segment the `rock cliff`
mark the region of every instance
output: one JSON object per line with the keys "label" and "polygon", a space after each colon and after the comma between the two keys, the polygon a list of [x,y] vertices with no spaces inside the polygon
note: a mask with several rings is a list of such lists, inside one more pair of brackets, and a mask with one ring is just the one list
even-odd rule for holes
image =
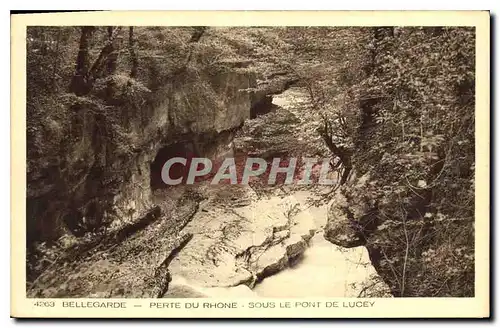
{"label": "rock cliff", "polygon": [[[239,127],[250,115],[250,110],[255,97],[244,90],[255,86],[257,80],[253,74],[230,68],[219,67],[213,71],[189,69],[160,86],[154,91],[134,88],[133,82],[118,78],[113,82],[115,92],[132,93],[136,103],[115,106],[119,111],[96,105],[93,99],[98,96],[99,88],[88,98],[69,96],[68,121],[53,121],[65,138],[36,141],[47,143],[46,153],[30,157],[28,168],[27,220],[36,222],[28,225],[28,243],[36,240],[47,241],[54,240],[69,231],[78,236],[103,226],[116,227],[137,219],[153,206],[150,173],[150,165],[161,148],[176,143],[189,143],[194,145],[194,150],[199,156],[216,151],[218,137],[225,132]],[[222,138],[227,142],[227,132]],[[113,96],[109,96],[106,101],[110,102]]]}

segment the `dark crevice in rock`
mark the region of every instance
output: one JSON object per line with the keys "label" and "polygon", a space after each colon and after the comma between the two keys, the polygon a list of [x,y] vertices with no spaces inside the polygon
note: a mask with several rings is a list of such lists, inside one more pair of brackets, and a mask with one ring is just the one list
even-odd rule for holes
{"label": "dark crevice in rock", "polygon": [[254,120],[257,116],[262,115],[269,113],[278,106],[273,104],[273,97],[271,96],[264,96],[264,97],[260,99],[252,105],[250,113],[250,118]]}
{"label": "dark crevice in rock", "polygon": [[[166,188],[169,186],[163,181],[161,173],[164,165],[170,159],[178,157],[186,159],[198,156],[195,152],[194,146],[192,142],[179,142],[160,148],[154,160],[150,166],[150,183],[152,191],[162,188]],[[189,168],[181,163],[177,163],[172,165],[169,171],[170,178],[174,180],[180,178],[186,179]]]}
{"label": "dark crevice in rock", "polygon": [[168,290],[170,282],[172,281],[172,277],[168,269],[169,264],[175,257],[189,242],[193,236],[192,234],[183,234],[174,239],[167,247],[167,254],[165,258],[158,267],[154,269],[154,273],[152,277],[145,284],[151,288],[151,293],[152,297],[160,298],[163,297]]}
{"label": "dark crevice in rock", "polygon": [[[269,113],[279,107],[273,104],[273,96],[281,94],[296,84],[301,80],[297,79],[292,79],[288,77],[283,78],[282,76],[286,75],[288,72],[277,72],[268,76],[269,81],[261,82],[260,90],[253,94],[253,98],[250,113],[250,118],[254,120],[257,116],[262,115]],[[276,77],[281,77],[281,79],[272,79]]]}
{"label": "dark crevice in rock", "polygon": [[167,255],[165,259],[155,271],[154,280],[156,284],[158,289],[158,293],[155,293],[157,298],[163,297],[168,290],[169,284],[172,280],[170,272],[168,271],[168,267],[171,262],[180,251],[192,240],[193,234],[187,233],[189,234],[184,234],[174,240]]}
{"label": "dark crevice in rock", "polygon": [[188,233],[183,235],[177,239],[175,241],[172,248],[166,258],[162,263],[162,265],[166,265],[168,266],[175,257],[187,244],[192,238],[194,234]]}
{"label": "dark crevice in rock", "polygon": [[[237,131],[243,126],[243,123],[233,128],[217,132],[215,131],[203,133],[196,133],[192,132],[176,136],[174,143],[170,142],[159,149],[150,165],[150,187],[153,192],[159,189],[168,189],[176,186],[166,184],[162,178],[162,169],[165,163],[169,160],[176,157],[185,159],[185,164],[181,163],[176,163],[171,166],[169,172],[169,176],[171,180],[182,179],[181,184],[185,183],[188,176],[191,160],[195,157],[204,157],[210,159],[214,164],[226,157],[233,154],[233,148],[231,144]],[[174,140],[173,135],[165,140]]]}
{"label": "dark crevice in rock", "polygon": [[116,233],[113,242],[116,243],[122,242],[125,239],[138,231],[143,229],[155,221],[161,216],[162,212],[160,206],[155,206],[143,217],[135,222],[126,225],[126,226]]}

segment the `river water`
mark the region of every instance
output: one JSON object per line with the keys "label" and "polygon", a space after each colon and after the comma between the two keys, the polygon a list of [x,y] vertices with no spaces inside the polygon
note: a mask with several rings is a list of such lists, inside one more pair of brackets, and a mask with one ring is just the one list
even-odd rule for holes
{"label": "river water", "polygon": [[[312,206],[308,208],[314,220],[317,230],[301,260],[293,266],[272,276],[266,278],[255,286],[254,290],[259,296],[266,297],[357,297],[363,287],[372,281],[372,276],[377,274],[370,262],[366,248],[360,247],[346,249],[332,244],[323,237],[323,231],[327,218],[327,204],[318,207]],[[311,195],[307,192],[302,191],[293,194],[301,204],[306,202],[306,198]]]}
{"label": "river water", "polygon": [[[369,260],[368,252],[365,247],[358,247],[347,249],[332,244],[323,237],[323,231],[327,218],[327,204],[319,206],[310,206],[306,209],[313,218],[316,231],[302,257],[289,267],[260,281],[251,289],[244,284],[233,287],[203,287],[194,279],[188,280],[181,275],[173,274],[173,279],[167,297],[263,297],[282,298],[305,297],[356,297],[363,296],[369,286],[373,290],[384,290],[385,286],[379,282],[378,275]],[[314,195],[308,191],[296,191],[291,194],[300,204],[307,204],[309,198]],[[379,293],[376,296],[388,296]]]}

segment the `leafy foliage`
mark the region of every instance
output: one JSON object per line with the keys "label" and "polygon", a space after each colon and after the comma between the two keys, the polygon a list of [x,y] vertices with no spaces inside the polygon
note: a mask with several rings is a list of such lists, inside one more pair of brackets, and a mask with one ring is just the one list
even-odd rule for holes
{"label": "leafy foliage", "polygon": [[365,48],[356,47],[354,57],[346,53],[335,78],[327,72],[323,78],[336,80],[338,95],[324,95],[317,86],[311,96],[319,95],[319,106],[333,112],[328,119],[332,126],[329,131],[332,143],[348,148],[356,177],[366,176],[367,184],[347,183],[340,190],[353,205],[362,203],[370,205],[370,220],[366,222],[366,217],[352,218],[358,222],[358,231],[365,239],[378,269],[397,296],[474,296],[474,34],[474,30],[465,28],[368,28],[357,35],[349,34],[344,37]]}

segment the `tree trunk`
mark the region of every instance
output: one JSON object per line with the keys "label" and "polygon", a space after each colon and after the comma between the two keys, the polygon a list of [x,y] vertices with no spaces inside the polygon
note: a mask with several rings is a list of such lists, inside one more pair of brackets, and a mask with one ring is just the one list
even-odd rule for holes
{"label": "tree trunk", "polygon": [[[389,38],[394,38],[394,27],[374,27],[372,31],[373,31],[372,45],[370,53],[370,58],[367,64],[364,68],[366,78],[375,77],[379,76],[384,73],[380,71],[380,54],[387,50],[387,45],[383,41]],[[359,132],[357,144],[370,137],[371,131],[375,124],[375,119],[378,109],[378,105],[382,97],[378,96],[367,96],[361,99],[359,105],[362,122],[358,130]]]}
{"label": "tree trunk", "polygon": [[130,76],[131,78],[135,78],[137,77],[138,69],[138,64],[139,66],[137,54],[134,47],[135,45],[134,34],[133,27],[129,27],[129,49],[131,64],[131,69]]}
{"label": "tree trunk", "polygon": [[101,51],[98,57],[92,66],[88,74],[87,83],[89,92],[91,90],[93,85],[96,80],[102,77],[106,74],[112,74],[116,69],[116,64],[118,52],[117,53],[116,36],[121,28],[119,27],[114,31],[112,27],[108,29],[108,40],[106,44]]}
{"label": "tree trunk", "polygon": [[111,75],[115,73],[117,68],[118,48],[116,44],[116,39],[113,35],[115,31],[114,30],[111,26],[107,28],[108,32],[108,41],[111,46],[111,51],[108,55],[106,59],[106,69],[107,75]]}
{"label": "tree trunk", "polygon": [[340,182],[340,186],[346,183],[350,173],[352,169],[352,163],[351,159],[352,155],[352,151],[347,148],[342,146],[338,146],[333,142],[332,135],[333,135],[331,126],[326,117],[324,117],[323,120],[324,125],[319,131],[320,134],[328,148],[334,156],[338,157],[343,167],[343,171]]}
{"label": "tree trunk", "polygon": [[79,51],[77,56],[76,65],[76,70],[71,82],[70,87],[70,92],[72,92],[79,96],[88,93],[89,90],[87,81],[89,69],[89,51],[90,41],[95,30],[95,27],[89,26],[85,26],[81,28],[81,34],[79,47]]}
{"label": "tree trunk", "polygon": [[58,31],[56,42],[56,46],[54,59],[53,70],[52,78],[52,82],[51,82],[53,90],[56,90],[57,72],[58,72],[59,60],[60,56],[59,52],[60,48],[60,43],[62,27]]}

